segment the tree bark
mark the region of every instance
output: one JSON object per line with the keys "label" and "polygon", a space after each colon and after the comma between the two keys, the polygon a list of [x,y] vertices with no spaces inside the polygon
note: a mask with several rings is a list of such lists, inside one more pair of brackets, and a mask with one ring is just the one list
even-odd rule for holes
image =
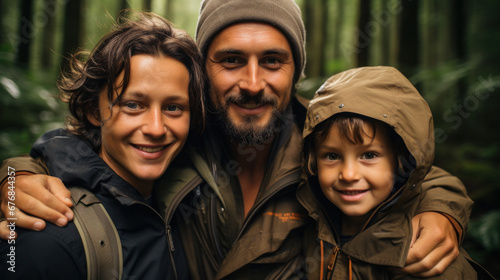
{"label": "tree bark", "polygon": [[308,1],[304,1],[305,26],[307,31],[306,46],[307,57],[308,61],[306,67],[306,75],[309,77],[321,77],[324,73],[324,67],[325,49],[324,51],[326,33],[325,32],[325,12],[326,8],[325,3],[328,1],[322,0],[312,0]]}
{"label": "tree bark", "polygon": [[405,0],[401,2],[402,7],[400,15],[399,13],[400,20],[398,52],[398,67],[401,72],[408,77],[410,77],[415,74],[419,65],[420,57],[419,53],[420,51],[420,36],[418,26],[419,26],[418,19],[419,5],[418,1],[413,1]]}
{"label": "tree bark", "polygon": [[19,44],[18,42],[16,61],[20,66],[28,66],[31,56],[31,46],[32,40],[34,36],[35,28],[33,22],[33,0],[21,0],[20,3],[20,8],[21,12],[19,26]]}
{"label": "tree bark", "polygon": [[334,23],[335,28],[335,32],[333,35],[333,59],[338,60],[342,59],[342,53],[340,47],[342,42],[341,41],[341,36],[343,28],[344,18],[344,13],[345,15],[344,8],[345,10],[344,0],[337,0],[336,2],[335,0],[336,6],[336,15]]}
{"label": "tree bark", "polygon": [[53,62],[53,53],[54,41],[56,30],[56,16],[58,9],[58,4],[56,0],[45,0],[44,2],[47,9],[47,22],[44,27],[43,32],[41,56],[41,67],[46,70],[50,69],[53,65],[52,60]]}
{"label": "tree bark", "polygon": [[152,7],[152,0],[143,0],[142,10],[143,9],[145,11],[151,11]]}
{"label": "tree bark", "polygon": [[[65,57],[69,57],[74,51],[82,45],[81,36],[84,32],[84,16],[82,7],[83,7],[83,0],[71,0],[66,3],[64,14],[63,46],[62,48],[62,52]],[[65,58],[62,63],[62,69],[65,69],[68,63],[68,62]]]}
{"label": "tree bark", "polygon": [[356,50],[357,48],[356,65],[359,67],[368,65],[369,57],[369,45],[370,47],[372,37],[369,28],[371,17],[370,18],[371,4],[371,0],[359,0],[358,12],[357,29],[356,27],[357,35],[357,43]]}

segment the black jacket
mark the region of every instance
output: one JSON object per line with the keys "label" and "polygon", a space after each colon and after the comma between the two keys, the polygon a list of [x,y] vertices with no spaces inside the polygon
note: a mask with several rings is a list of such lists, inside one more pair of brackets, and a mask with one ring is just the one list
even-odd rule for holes
{"label": "black jacket", "polygon": [[[49,169],[50,174],[59,178],[68,186],[76,185],[88,188],[100,199],[115,224],[121,240],[123,253],[123,279],[175,279],[171,258],[175,259],[176,272],[179,279],[188,279],[187,266],[181,244],[175,226],[172,236],[176,250],[172,253],[168,248],[168,239],[165,222],[155,209],[154,203],[149,203],[130,185],[110,169],[104,161],[92,150],[90,145],[64,130],[56,130],[44,134],[34,145],[30,155],[34,157],[42,157]],[[74,224],[70,222],[67,227],[61,228],[49,223],[44,231],[38,232],[16,229],[18,238],[13,245],[5,241],[0,241],[0,279],[83,279],[87,278],[85,255],[82,242]],[[15,273],[8,270],[11,246],[15,246]]]}

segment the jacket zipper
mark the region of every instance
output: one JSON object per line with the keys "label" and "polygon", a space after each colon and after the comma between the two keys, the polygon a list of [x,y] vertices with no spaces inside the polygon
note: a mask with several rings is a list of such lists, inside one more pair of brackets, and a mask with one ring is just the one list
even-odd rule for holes
{"label": "jacket zipper", "polygon": [[[173,215],[174,211],[186,195],[190,192],[197,186],[203,182],[202,178],[199,176],[197,176],[193,179],[175,196],[167,209],[166,214],[164,219],[154,208],[149,205],[143,202],[135,201],[131,204],[145,205],[144,206],[150,209],[159,216],[164,223],[165,227],[167,240],[169,247],[169,252],[171,264],[173,270],[174,278],[178,280],[178,276],[172,252],[176,250],[175,249],[171,230],[170,221]],[[121,196],[131,198],[119,191]]]}
{"label": "jacket zipper", "polygon": [[[197,176],[194,178],[183,188],[181,190],[173,199],[166,211],[165,217],[164,219],[166,223],[166,231],[171,234],[171,229],[170,222],[177,207],[182,201],[186,196],[188,194],[204,181],[202,179],[200,176]],[[175,251],[175,247],[174,246],[172,237],[170,236],[169,240],[169,244],[171,251]]]}
{"label": "jacket zipper", "polygon": [[[171,234],[170,226],[166,219],[163,219],[163,218],[154,208],[147,204],[139,201],[135,201],[131,203],[133,204],[138,205],[142,205],[153,211],[161,219],[164,224],[166,228],[167,241],[170,249],[169,252],[171,264],[173,271],[174,279],[178,279],[177,270],[176,271],[175,261],[174,261],[172,252],[175,250],[172,237]],[[126,197],[133,200],[133,199],[118,190],[114,190],[121,195],[121,196]]]}
{"label": "jacket zipper", "polygon": [[213,195],[210,200],[210,229],[212,233],[214,244],[217,252],[218,260],[220,263],[224,258],[223,253],[222,253],[219,239],[217,235],[217,222],[216,212],[217,212],[215,200],[217,198]]}
{"label": "jacket zipper", "polygon": [[[334,247],[331,255],[329,261],[327,268],[328,272],[327,277],[327,279],[331,279],[333,270],[334,268],[338,253],[340,249],[339,247]],[[322,267],[321,269],[323,269]]]}
{"label": "jacket zipper", "polygon": [[187,194],[189,193],[202,182],[201,177],[197,176],[189,182],[185,188],[184,188],[175,196],[167,209],[164,220],[165,222],[165,226],[168,244],[169,244],[169,253],[174,276],[175,276],[175,279],[178,279],[176,267],[174,258],[173,253],[175,250],[171,229],[170,222],[173,216],[174,211]]}

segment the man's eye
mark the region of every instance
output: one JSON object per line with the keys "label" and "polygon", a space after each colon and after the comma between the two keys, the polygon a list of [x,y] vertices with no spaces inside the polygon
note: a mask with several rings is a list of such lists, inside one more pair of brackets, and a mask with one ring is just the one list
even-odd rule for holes
{"label": "man's eye", "polygon": [[278,59],[274,58],[267,58],[266,61],[266,63],[271,64],[276,64],[280,62]]}
{"label": "man's eye", "polygon": [[238,58],[234,57],[228,57],[230,58],[226,58],[222,61],[225,63],[231,64],[235,64],[239,62]]}
{"label": "man's eye", "polygon": [[263,60],[263,66],[264,64],[267,68],[274,69],[278,69],[282,66],[283,62],[281,59],[273,57],[268,57]]}

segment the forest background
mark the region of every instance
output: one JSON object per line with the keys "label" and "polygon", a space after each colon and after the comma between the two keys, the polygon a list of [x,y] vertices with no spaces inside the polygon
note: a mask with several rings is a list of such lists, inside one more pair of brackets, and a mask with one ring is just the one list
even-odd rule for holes
{"label": "forest background", "polygon": [[[500,1],[492,0],[296,0],[301,7],[307,31],[307,58],[306,79],[301,82],[299,93],[310,98],[318,87],[331,75],[350,68],[369,65],[389,65],[399,68],[418,89],[428,102],[433,112],[436,132],[436,155],[435,164],[458,176],[466,185],[468,193],[475,203],[464,244],[470,255],[500,280],[500,186],[498,175],[500,168],[500,119],[499,114],[500,94]],[[67,107],[57,100],[56,82],[59,71],[65,64],[68,53],[78,48],[91,49],[103,34],[109,31],[120,10],[127,8],[152,11],[166,17],[193,36],[201,0],[0,0],[0,120],[0,160],[29,152],[31,146],[42,132],[62,126]]]}

